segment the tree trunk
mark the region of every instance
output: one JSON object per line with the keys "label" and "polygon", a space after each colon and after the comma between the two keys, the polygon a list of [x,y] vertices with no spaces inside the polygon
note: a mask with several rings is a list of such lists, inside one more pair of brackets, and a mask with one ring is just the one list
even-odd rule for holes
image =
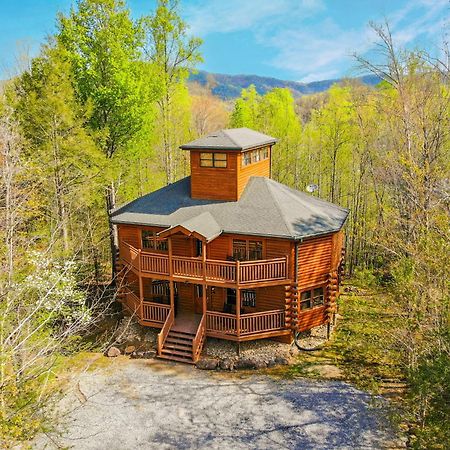
{"label": "tree trunk", "polygon": [[111,261],[111,270],[112,280],[111,284],[115,285],[116,269],[116,260],[118,252],[118,239],[117,228],[112,222],[111,214],[111,210],[115,208],[116,201],[115,196],[115,191],[114,182],[111,182],[109,186],[107,187],[106,192],[105,201],[106,199],[106,207],[108,216],[109,234],[110,241]]}

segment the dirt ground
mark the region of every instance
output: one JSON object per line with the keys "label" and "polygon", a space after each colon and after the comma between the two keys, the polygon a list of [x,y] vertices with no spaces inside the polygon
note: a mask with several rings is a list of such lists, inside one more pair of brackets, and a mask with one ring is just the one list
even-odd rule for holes
{"label": "dirt ground", "polygon": [[341,381],[318,381],[303,379],[283,380],[262,374],[222,373],[200,371],[194,367],[155,360],[135,360],[119,357],[104,367],[82,372],[73,377],[66,394],[59,404],[59,428],[52,433],[39,436],[33,444],[33,448],[41,449],[70,448],[83,450],[94,449],[289,449],[372,449],[397,447],[393,432],[387,425],[383,403]]}

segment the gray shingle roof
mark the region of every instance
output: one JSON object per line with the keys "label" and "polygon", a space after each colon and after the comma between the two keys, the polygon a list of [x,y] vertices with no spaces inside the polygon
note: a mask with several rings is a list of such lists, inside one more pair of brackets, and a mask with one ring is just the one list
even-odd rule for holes
{"label": "gray shingle roof", "polygon": [[181,149],[223,149],[240,151],[268,144],[273,144],[277,142],[277,139],[259,132],[246,128],[236,128],[232,129],[226,129],[220,130],[183,145],[180,146]]}
{"label": "gray shingle roof", "polygon": [[166,228],[182,225],[194,232],[193,228],[209,240],[222,232],[294,239],[299,239],[338,231],[343,225],[348,215],[348,210],[291,188],[264,177],[251,177],[240,199],[235,202],[228,202],[196,199],[190,198],[190,176],[177,182],[141,197],[113,211],[112,218],[114,223],[160,226]]}
{"label": "gray shingle roof", "polygon": [[188,219],[180,223],[169,228],[167,231],[178,226],[181,226],[187,230],[191,232],[196,232],[205,237],[208,242],[211,241],[222,233],[222,229],[211,214],[211,213],[207,211]]}

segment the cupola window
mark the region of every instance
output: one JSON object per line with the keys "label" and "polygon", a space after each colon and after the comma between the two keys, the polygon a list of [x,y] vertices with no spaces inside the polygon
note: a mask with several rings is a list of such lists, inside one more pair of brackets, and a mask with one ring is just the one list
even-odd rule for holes
{"label": "cupola window", "polygon": [[200,152],[200,166],[202,167],[227,168],[227,153]]}

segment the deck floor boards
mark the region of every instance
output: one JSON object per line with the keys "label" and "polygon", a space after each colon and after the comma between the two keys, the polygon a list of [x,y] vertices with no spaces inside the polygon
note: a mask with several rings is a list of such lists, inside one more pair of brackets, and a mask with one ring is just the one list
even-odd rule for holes
{"label": "deck floor boards", "polygon": [[196,334],[201,318],[201,314],[196,314],[188,312],[180,312],[176,315],[174,324],[170,330]]}

